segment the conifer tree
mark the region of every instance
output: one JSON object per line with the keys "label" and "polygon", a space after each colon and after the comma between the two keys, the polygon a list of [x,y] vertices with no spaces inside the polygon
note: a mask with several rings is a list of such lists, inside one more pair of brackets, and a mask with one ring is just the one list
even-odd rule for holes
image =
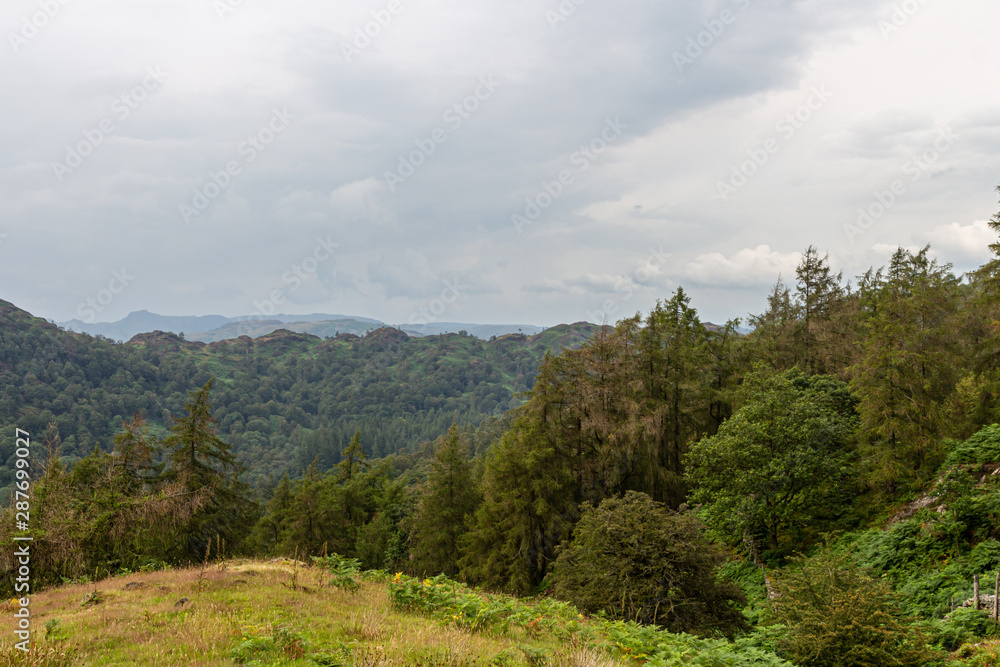
{"label": "conifer tree", "polygon": [[915,254],[901,248],[895,252],[887,270],[870,271],[862,278],[860,297],[867,330],[862,357],[852,369],[851,387],[860,399],[861,434],[866,447],[869,481],[877,487],[893,493],[899,482],[920,481],[942,461],[941,438],[962,433],[963,425],[950,425],[945,417],[953,413],[950,405],[958,379],[955,336],[958,281],[948,264],[942,265],[929,258],[929,245]]}
{"label": "conifer tree", "polygon": [[842,273],[834,274],[830,268],[828,254],[821,258],[816,248],[810,245],[804,254],[797,269],[796,297],[799,313],[801,318],[797,324],[798,342],[801,347],[801,355],[803,370],[809,374],[823,374],[831,371],[828,355],[828,347],[831,336],[831,322],[843,291],[841,287]]}
{"label": "conifer tree", "polygon": [[779,277],[767,298],[768,309],[762,314],[749,316],[749,323],[754,329],[749,338],[753,349],[752,356],[755,361],[760,361],[777,370],[787,370],[801,363],[801,354],[795,339],[796,330],[798,323],[798,310],[793,301],[790,290]]}
{"label": "conifer tree", "polygon": [[[970,355],[973,369],[977,377],[978,393],[971,417],[975,427],[1000,422],[1000,238],[988,246],[994,257],[972,274],[975,300],[971,303],[968,331],[971,345]],[[993,231],[1000,235],[1000,212],[990,219],[988,224]]]}
{"label": "conifer tree", "polygon": [[291,520],[291,510],[293,498],[291,483],[286,473],[278,483],[265,506],[262,516],[255,527],[253,541],[254,545],[264,550],[265,553],[273,553],[277,548],[281,540],[282,535]]}
{"label": "conifer tree", "polygon": [[[280,549],[287,554],[297,551],[301,554],[318,554],[324,544],[339,537],[337,529],[338,523],[334,517],[334,492],[327,476],[322,475],[318,468],[318,463],[315,459],[306,469],[303,476],[295,485],[288,502],[288,509],[285,513],[285,522]],[[332,551],[343,553],[344,542],[337,541]]]}
{"label": "conifer tree", "polygon": [[484,501],[477,511],[469,531],[463,538],[463,556],[459,564],[464,576],[489,588],[528,595],[542,580],[554,556],[556,546],[568,537],[571,527],[578,517],[573,495],[573,471],[559,458],[544,433],[541,421],[522,414],[489,455],[483,482]]}
{"label": "conifer tree", "polygon": [[658,442],[656,466],[664,474],[652,490],[652,497],[676,507],[684,500],[682,459],[689,443],[705,426],[708,404],[705,371],[707,364],[705,341],[707,333],[683,288],[678,288],[670,300],[656,306],[647,318],[643,334],[647,341],[643,363],[648,369],[644,391],[650,416],[651,436]]}
{"label": "conifer tree", "polygon": [[[410,560],[408,528],[414,509],[413,495],[406,475],[391,481],[388,474],[380,475],[381,479],[374,490],[375,507],[370,519],[358,530],[355,542],[355,554],[365,567],[384,570],[414,569]],[[389,472],[384,467],[380,472]]]}
{"label": "conifer tree", "polygon": [[[985,278],[990,292],[995,295],[1000,295],[1000,238],[989,245],[989,248],[994,257],[980,268],[978,272]],[[989,227],[1000,236],[1000,212],[992,217],[988,223]],[[995,189],[1000,193],[1000,185]]]}
{"label": "conifer tree", "polygon": [[[711,425],[711,384],[708,335],[683,288],[679,288],[668,301],[659,301],[642,324],[637,316],[620,322],[615,332],[617,344],[614,348],[612,391],[616,401],[625,403],[622,417],[611,417],[612,450],[628,454],[610,466],[616,486],[624,482],[628,488],[647,493],[656,500],[678,507],[684,499],[682,459],[688,443]],[[592,383],[592,374],[584,374],[578,382],[584,387]]]}
{"label": "conifer tree", "polygon": [[417,561],[416,568],[430,574],[443,573],[453,577],[457,572],[460,540],[466,531],[467,521],[478,506],[478,496],[467,445],[459,435],[457,425],[453,424],[447,434],[439,443],[431,469],[419,499],[417,511],[414,521],[414,542],[413,553]]}
{"label": "conifer tree", "polygon": [[163,464],[157,461],[163,447],[149,432],[149,426],[141,412],[135,415],[132,420],[125,420],[122,425],[122,431],[115,436],[113,446],[114,465],[121,470],[129,491],[134,492],[139,491],[156,482],[163,469]]}
{"label": "conifer tree", "polygon": [[526,593],[543,579],[558,547],[579,517],[581,503],[594,503],[627,490],[641,491],[679,506],[684,492],[680,460],[688,442],[710,422],[708,377],[701,365],[706,362],[705,332],[682,289],[644,322],[637,316],[600,330],[582,348],[544,359],[529,402],[520,409],[516,421],[487,460],[483,484],[483,502],[464,541],[463,574],[488,586]]}
{"label": "conifer tree", "polygon": [[357,430],[351,439],[348,446],[343,452],[343,459],[338,465],[338,482],[349,482],[355,474],[367,468],[367,456],[363,450],[360,440],[361,431]]}
{"label": "conifer tree", "polygon": [[163,442],[164,447],[171,452],[171,467],[167,474],[167,478],[180,484],[188,492],[192,506],[198,509],[182,528],[183,542],[181,549],[194,559],[204,556],[208,540],[214,540],[217,535],[228,538],[228,544],[233,545],[252,516],[254,509],[245,485],[238,478],[241,468],[227,443],[220,438],[216,431],[209,398],[213,383],[211,379],[200,389],[190,392],[190,400],[185,406],[188,415],[177,418],[170,435]]}
{"label": "conifer tree", "polygon": [[741,375],[742,360],[744,346],[739,331],[740,319],[732,319],[723,326],[711,331],[706,331],[705,353],[707,362],[708,416],[705,432],[709,435],[714,434],[726,419],[732,415],[735,394]]}

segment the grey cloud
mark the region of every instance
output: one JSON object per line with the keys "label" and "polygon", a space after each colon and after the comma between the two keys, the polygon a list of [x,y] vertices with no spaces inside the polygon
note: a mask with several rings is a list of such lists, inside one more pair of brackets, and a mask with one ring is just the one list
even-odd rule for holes
{"label": "grey cloud", "polygon": [[[444,280],[462,279],[476,299],[460,303],[464,314],[487,320],[540,318],[581,319],[595,295],[614,293],[617,281],[635,275],[647,246],[665,244],[681,261],[635,283],[646,304],[678,281],[695,283],[719,310],[744,306],[740,270],[763,282],[760,263],[741,264],[734,249],[766,243],[783,256],[813,241],[837,243],[841,223],[858,205],[846,159],[853,151],[889,173],[926,138],[921,129],[949,119],[951,111],[915,105],[909,97],[859,118],[844,112],[836,149],[825,154],[807,142],[794,159],[783,154],[727,209],[707,199],[719,168],[704,161],[717,129],[702,120],[713,113],[732,119],[771,96],[798,89],[815,54],[879,36],[875,25],[891,1],[751,0],[743,13],[735,2],[627,0],[617,4],[586,3],[552,30],[544,14],[559,2],[429,0],[406,8],[361,55],[348,64],[340,47],[382,2],[371,0],[347,6],[295,0],[278,7],[245,3],[221,23],[207,4],[186,0],[132,4],[98,0],[68,7],[57,23],[15,57],[1,60],[0,193],[5,202],[0,277],[14,302],[43,305],[53,319],[68,319],[87,288],[73,279],[82,272],[96,280],[125,258],[139,257],[151,280],[137,283],[120,305],[167,312],[240,314],[268,293],[327,234],[341,244],[342,254],[288,296],[303,307],[343,301],[385,321],[405,319],[413,304],[439,294]],[[978,192],[991,190],[988,147],[1000,144],[990,113],[1000,103],[995,99],[978,108],[964,101],[957,123],[978,155],[974,180],[962,177],[958,147],[892,213],[901,217],[933,198],[965,204],[945,220],[941,211],[920,212],[925,231],[950,221],[988,218]],[[106,115],[114,99],[141,80],[146,67],[159,64],[171,75],[61,184],[50,165]],[[575,178],[523,234],[517,235],[510,218],[568,168],[575,152],[599,136],[608,117],[629,125],[619,140]],[[241,173],[187,226],[177,211],[230,160],[240,161]],[[687,145],[668,145],[657,157],[670,171],[647,175],[630,164],[655,134],[673,125],[692,134]],[[675,55],[726,7],[738,16],[689,67],[678,73]],[[239,153],[241,142],[264,126],[273,108],[287,106],[296,119],[251,162]],[[448,136],[393,193],[384,175],[440,127]],[[456,129],[443,116],[493,73],[504,82]],[[44,255],[51,280],[28,280],[29,257]],[[31,2],[13,2],[0,11],[0,25],[15,24]],[[636,204],[620,215],[595,216],[593,206],[627,200]],[[888,217],[865,244],[889,241],[900,229]],[[757,133],[756,121],[744,120],[746,137]]]}

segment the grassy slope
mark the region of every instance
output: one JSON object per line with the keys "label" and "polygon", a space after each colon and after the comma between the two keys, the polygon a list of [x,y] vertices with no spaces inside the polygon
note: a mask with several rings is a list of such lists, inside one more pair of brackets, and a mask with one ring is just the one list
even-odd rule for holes
{"label": "grassy slope", "polygon": [[[552,666],[604,666],[625,665],[588,647],[564,645],[552,636],[529,637],[524,629],[514,629],[504,635],[470,633],[425,616],[395,611],[389,603],[386,584],[364,581],[356,594],[322,585],[319,569],[296,567],[290,562],[239,561],[219,566],[137,574],[107,579],[96,584],[67,585],[37,594],[32,601],[35,656],[39,658],[50,649],[76,656],[64,662],[36,660],[36,664],[109,665],[235,665],[233,650],[244,643],[267,645],[275,627],[285,627],[296,637],[287,653],[275,648],[258,654],[256,664],[321,665],[307,657],[295,659],[297,641],[305,641],[305,653],[330,655],[330,664],[361,665],[442,665],[529,664],[525,656],[537,650],[546,653]],[[0,665],[20,664],[12,647],[11,633],[5,632],[0,642]],[[103,600],[97,605],[80,605],[86,595],[96,589]],[[45,624],[57,618],[61,623],[47,640]],[[123,590],[128,582],[138,582],[142,587]],[[191,601],[177,609],[176,602],[185,597]],[[7,602],[4,615],[13,609]]]}

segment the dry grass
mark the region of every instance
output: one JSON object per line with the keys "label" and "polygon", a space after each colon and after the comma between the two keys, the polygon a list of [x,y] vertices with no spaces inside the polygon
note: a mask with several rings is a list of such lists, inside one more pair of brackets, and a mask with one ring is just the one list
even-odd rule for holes
{"label": "dry grass", "polygon": [[[0,633],[0,665],[148,665],[153,666],[234,665],[234,649],[257,642],[271,648],[257,655],[259,665],[316,665],[309,655],[323,654],[343,665],[399,665],[457,667],[494,664],[527,665],[530,652],[543,652],[552,667],[614,667],[621,664],[601,654],[559,645],[557,641],[475,635],[421,616],[398,612],[390,606],[385,585],[364,581],[356,594],[321,586],[321,571],[289,561],[230,561],[225,568],[191,569],[135,574],[99,582],[100,603],[81,606],[85,596],[96,588],[94,584],[68,585],[40,593],[32,599],[33,651],[28,662],[13,646],[13,632]],[[59,620],[58,628],[46,639],[46,622]],[[289,587],[295,575],[299,588]],[[14,619],[4,610],[9,627]],[[277,645],[290,641],[285,651]],[[175,606],[184,597],[190,602]]]}
{"label": "dry grass", "polygon": [[592,649],[584,649],[556,656],[552,662],[550,667],[615,667],[621,663],[612,660],[605,654]]}

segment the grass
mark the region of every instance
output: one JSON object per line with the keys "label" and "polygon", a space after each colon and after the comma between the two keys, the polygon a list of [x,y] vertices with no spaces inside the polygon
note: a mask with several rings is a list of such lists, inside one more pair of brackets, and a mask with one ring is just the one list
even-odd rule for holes
{"label": "grass", "polygon": [[[289,560],[238,560],[201,567],[132,574],[92,583],[68,584],[32,596],[32,652],[27,655],[15,649],[13,631],[0,633],[0,667],[19,665],[54,667],[72,666],[267,665],[322,665],[348,667],[418,666],[429,667],[635,667],[648,661],[648,667],[729,667],[790,665],[751,646],[694,638],[578,614],[571,606],[548,599],[526,600],[485,594],[439,577],[424,580],[381,574],[357,577],[358,588],[334,586],[332,570]],[[980,641],[953,652],[948,666],[993,667],[1000,665],[1000,641]],[[14,604],[0,603],[0,611],[12,631]]]}
{"label": "grass", "polygon": [[[329,573],[291,561],[232,561],[224,565],[135,574],[94,583],[61,586],[37,594],[31,600],[33,648],[27,659],[13,647],[13,632],[5,632],[0,640],[0,667],[7,665],[237,665],[456,665],[550,665],[554,667],[608,667],[625,665],[599,648],[515,628],[502,634],[469,631],[421,613],[399,611],[390,603],[386,581],[361,580],[356,593],[328,586]],[[96,588],[99,602],[83,604]]]}

